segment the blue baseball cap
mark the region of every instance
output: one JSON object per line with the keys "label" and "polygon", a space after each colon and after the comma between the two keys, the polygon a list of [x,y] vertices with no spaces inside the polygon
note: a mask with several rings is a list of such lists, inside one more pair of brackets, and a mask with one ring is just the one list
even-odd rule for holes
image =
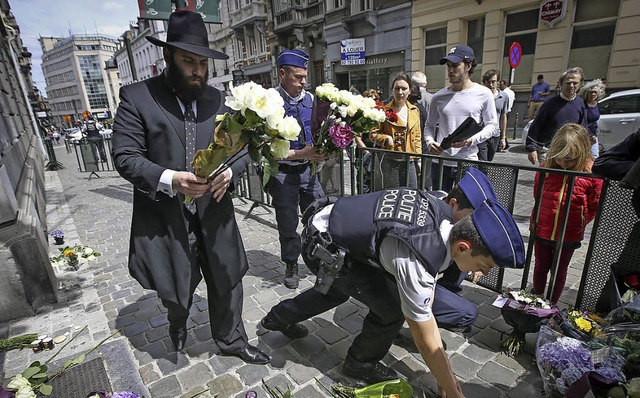
{"label": "blue baseball cap", "polygon": [[468,62],[472,62],[475,58],[474,52],[472,48],[468,46],[460,44],[451,48],[448,54],[439,61],[440,65],[443,65],[450,61],[456,64],[464,61]]}
{"label": "blue baseball cap", "polygon": [[498,201],[497,195],[492,184],[486,175],[476,168],[470,167],[462,179],[458,182],[458,186],[470,202],[474,209],[476,209],[486,200],[491,199]]}
{"label": "blue baseball cap", "polygon": [[512,268],[524,268],[525,256],[524,244],[519,230],[511,214],[497,201],[489,198],[472,213],[472,220],[482,240],[498,266]]}
{"label": "blue baseball cap", "polygon": [[309,56],[306,52],[298,49],[294,49],[290,50],[284,50],[278,55],[277,62],[277,67],[279,68],[285,65],[307,69],[308,68]]}

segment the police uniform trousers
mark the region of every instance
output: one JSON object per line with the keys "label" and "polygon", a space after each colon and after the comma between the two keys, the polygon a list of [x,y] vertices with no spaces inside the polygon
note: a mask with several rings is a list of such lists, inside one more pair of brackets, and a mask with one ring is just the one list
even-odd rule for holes
{"label": "police uniform trousers", "polygon": [[[361,332],[356,336],[348,352],[349,356],[360,362],[376,362],[382,360],[387,353],[404,322],[404,317],[401,310],[399,294],[393,276],[382,269],[358,262],[351,261],[349,270],[335,279],[326,296],[312,288],[304,291],[292,299],[285,300],[271,309],[270,313],[277,322],[285,324],[296,323],[311,318],[346,302],[351,296],[369,307],[369,312],[364,319]],[[303,252],[303,259],[313,273],[317,273],[317,264],[306,257]]]}
{"label": "police uniform trousers", "polygon": [[278,174],[270,179],[268,185],[268,190],[272,198],[272,205],[274,206],[281,250],[281,259],[286,263],[296,262],[301,253],[301,238],[297,231],[298,221],[298,207],[301,213],[315,200],[324,196],[323,191],[316,175],[311,176],[311,168],[309,162],[296,165],[280,163]]}
{"label": "police uniform trousers", "polygon": [[249,343],[242,318],[243,298],[243,289],[242,282],[239,283],[228,292],[219,295],[213,282],[214,278],[212,271],[208,264],[206,254],[202,247],[202,234],[198,214],[192,214],[183,205],[183,211],[188,231],[190,254],[191,280],[189,305],[186,309],[174,302],[162,300],[162,304],[167,308],[167,316],[170,324],[179,327],[186,324],[193,299],[193,295],[199,282],[201,272],[207,287],[208,308],[210,324],[213,339],[222,352],[234,353],[244,348]]}

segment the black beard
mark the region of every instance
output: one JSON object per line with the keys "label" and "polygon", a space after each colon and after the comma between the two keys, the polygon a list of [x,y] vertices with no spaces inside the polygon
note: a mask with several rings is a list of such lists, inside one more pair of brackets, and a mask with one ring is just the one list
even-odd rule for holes
{"label": "black beard", "polygon": [[187,78],[175,62],[172,54],[169,60],[166,70],[166,76],[168,84],[175,92],[177,96],[185,102],[190,103],[200,98],[208,86],[207,87],[208,73],[208,69],[199,84],[193,84],[191,78]]}

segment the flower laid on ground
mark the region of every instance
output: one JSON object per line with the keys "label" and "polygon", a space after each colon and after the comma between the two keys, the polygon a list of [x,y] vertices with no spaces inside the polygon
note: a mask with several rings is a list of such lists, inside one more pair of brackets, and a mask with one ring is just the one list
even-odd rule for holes
{"label": "flower laid on ground", "polygon": [[62,230],[58,229],[57,229],[53,231],[49,234],[54,238],[60,239],[64,238],[64,233]]}
{"label": "flower laid on ground", "polygon": [[[278,92],[274,88],[266,89],[252,81],[235,87],[230,85],[232,95],[226,97],[225,103],[232,111],[216,117],[217,124],[212,141],[207,149],[197,151],[192,162],[196,175],[210,181],[223,171],[231,164],[239,158],[239,152],[248,145],[248,152],[252,160],[262,165],[264,171],[263,180],[263,186],[271,176],[276,174],[278,166],[277,160],[287,156],[289,149],[289,140],[295,140],[300,132],[300,126],[294,117],[284,115],[284,101]],[[225,166],[220,167],[229,156]],[[193,200],[187,197],[187,202]]]}
{"label": "flower laid on ground", "polygon": [[71,266],[78,263],[79,258],[82,258],[88,261],[92,261],[102,255],[88,246],[76,245],[72,247],[68,246],[61,248],[57,249],[61,252],[61,255],[52,257],[50,258],[52,262]]}
{"label": "flower laid on ground", "polygon": [[577,381],[587,372],[594,372],[615,384],[624,383],[626,379],[622,369],[626,360],[612,348],[606,347],[591,351],[581,341],[565,336],[543,325],[538,336],[536,351],[536,361],[548,395],[552,396],[556,393],[565,394],[570,386]]}
{"label": "flower laid on ground", "polygon": [[575,328],[593,337],[604,337],[604,333],[602,329],[605,323],[604,319],[596,314],[587,312],[583,312],[573,309],[567,311],[567,318]]}
{"label": "flower laid on ground", "polygon": [[127,391],[118,392],[111,394],[105,390],[101,389],[102,390],[97,390],[90,393],[86,398],[144,398],[143,396],[133,392]]}
{"label": "flower laid on ground", "polygon": [[[66,361],[61,369],[49,374],[47,365],[69,344],[88,327],[85,326],[62,346],[58,351],[43,363],[36,361],[30,364],[22,373],[12,377],[6,388],[0,387],[0,397],[5,398],[36,398],[36,393],[47,396],[52,393],[53,387],[49,383],[54,379],[60,376],[68,369],[81,363],[85,360],[86,356],[98,348],[106,341],[120,331],[117,331],[105,338],[98,343],[90,350],[70,360]],[[135,397],[125,397],[129,398]]]}
{"label": "flower laid on ground", "polygon": [[355,136],[360,136],[372,128],[385,121],[387,117],[384,110],[379,108],[374,99],[357,95],[345,90],[340,90],[331,83],[326,83],[316,88],[313,119],[319,123],[319,129],[314,132],[314,143],[320,152],[330,156],[340,152],[351,144]]}
{"label": "flower laid on ground", "polygon": [[524,346],[526,333],[534,333],[539,331],[541,326],[546,320],[559,312],[558,308],[543,298],[537,295],[529,293],[523,290],[517,291],[507,291],[501,296],[506,300],[501,308],[501,313],[506,323],[514,328],[512,332],[505,338],[501,342],[503,350],[507,355],[512,356],[518,355]]}
{"label": "flower laid on ground", "polygon": [[319,380],[315,378],[322,388],[328,392],[333,398],[367,398],[371,397],[390,398],[409,398],[413,397],[413,388],[404,379],[395,379],[381,382],[360,388],[347,387],[340,384],[332,385],[330,389]]}

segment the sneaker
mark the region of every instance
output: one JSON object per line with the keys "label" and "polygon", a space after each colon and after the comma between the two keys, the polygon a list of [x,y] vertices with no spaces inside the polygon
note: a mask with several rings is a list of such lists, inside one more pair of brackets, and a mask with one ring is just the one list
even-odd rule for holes
{"label": "sneaker", "polygon": [[297,262],[295,263],[286,263],[286,271],[284,280],[284,284],[287,288],[292,289],[297,289],[299,285],[298,266]]}
{"label": "sneaker", "polygon": [[368,384],[375,384],[384,381],[393,380],[398,378],[396,371],[384,365],[380,362],[361,362],[354,359],[348,355],[343,366],[343,373],[348,376],[365,381]]}
{"label": "sneaker", "polygon": [[287,337],[293,339],[302,338],[308,335],[308,330],[305,326],[298,323],[285,324],[279,323],[271,316],[268,314],[261,320],[260,324],[266,329],[272,331],[279,331]]}

